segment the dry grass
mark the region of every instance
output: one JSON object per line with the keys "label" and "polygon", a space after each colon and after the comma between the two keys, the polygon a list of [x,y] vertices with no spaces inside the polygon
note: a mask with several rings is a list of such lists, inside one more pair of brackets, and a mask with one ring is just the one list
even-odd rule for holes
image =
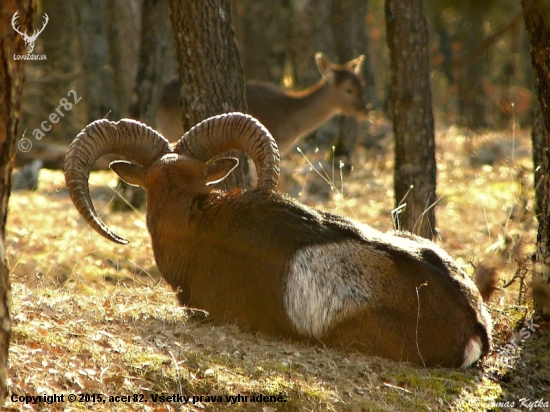
{"label": "dry grass", "polygon": [[[550,373],[539,365],[547,363],[550,347],[547,324],[537,325],[537,333],[525,338],[519,349],[508,348],[500,354],[496,353],[472,370],[427,369],[278,340],[239,331],[234,326],[214,326],[200,321],[193,311],[180,307],[156,268],[142,212],[110,213],[107,205],[114,195],[115,176],[108,172],[94,173],[91,178],[92,196],[106,223],[132,242],[127,246],[114,245],[93,232],[78,215],[66,193],[62,172],[42,171],[38,190],[31,193],[18,192],[11,199],[7,239],[9,262],[12,269],[13,305],[13,331],[10,352],[9,395],[65,394],[100,394],[107,396],[143,394],[148,402],[65,403],[32,405],[8,402],[6,410],[131,410],[164,411],[184,410],[341,411],[496,410],[495,401],[514,401],[517,407],[521,398],[550,400],[546,387],[550,382]],[[524,132],[495,132],[471,139],[459,130],[447,129],[438,132],[438,194],[441,198],[437,208],[439,242],[470,274],[479,263],[497,266],[502,284],[517,276],[511,287],[499,291],[489,308],[495,320],[494,340],[497,348],[502,348],[533,314],[519,281],[532,270],[530,260],[536,232],[536,220],[534,216],[529,136]],[[393,203],[391,149],[375,155],[359,149],[355,161],[356,167],[345,186],[345,193],[323,207],[350,215],[383,230],[390,229]],[[231,405],[225,395],[282,395],[284,402],[241,402]],[[499,147],[492,166],[475,166],[478,151],[489,141]],[[153,403],[150,395],[160,393],[203,396],[203,401]],[[223,402],[207,402],[205,396],[221,397]]]}

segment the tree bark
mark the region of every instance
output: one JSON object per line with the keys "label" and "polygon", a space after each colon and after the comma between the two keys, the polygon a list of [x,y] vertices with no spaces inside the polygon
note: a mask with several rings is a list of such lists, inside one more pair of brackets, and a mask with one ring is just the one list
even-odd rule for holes
{"label": "tree bark", "polygon": [[130,116],[155,128],[156,115],[162,91],[162,83],[168,43],[167,37],[169,29],[169,9],[166,0],[144,0],[142,7],[141,35],[138,70],[133,89],[133,100],[129,110]]}
{"label": "tree bark", "polygon": [[[142,43],[135,40],[141,29],[141,0],[104,0],[105,16],[105,33],[109,51],[108,58],[111,71],[111,78],[113,90],[113,97],[118,110],[117,117],[112,120],[129,116],[129,110],[132,100],[132,96],[139,64],[139,49]],[[156,20],[152,31],[157,26],[163,26],[163,20]],[[163,19],[168,19],[167,14]],[[162,65],[162,60],[158,63]]]}
{"label": "tree bark", "polygon": [[182,1],[170,0],[172,24],[175,35],[181,85],[184,129],[188,130],[197,123],[211,116],[232,111],[244,111],[244,79],[231,21],[230,0],[210,0],[199,2],[190,0]]}
{"label": "tree bark", "polygon": [[[75,59],[73,54],[76,37],[76,19],[74,9],[64,0],[42,0],[43,9],[49,16],[51,20],[45,30],[41,33],[39,38],[43,43],[47,60],[43,62],[44,73],[41,79],[40,102],[39,107],[33,107],[33,117],[39,122],[48,118],[49,114],[54,112],[59,105],[59,100],[66,96],[71,89],[69,85],[76,75],[76,68]],[[54,141],[60,143],[70,143],[78,131],[72,122],[73,110],[64,111],[64,117],[58,122],[51,125],[52,129],[48,132],[46,140],[50,142]]]}
{"label": "tree bark", "polygon": [[[332,0],[290,0],[290,18],[289,33],[287,49],[289,66],[291,73],[293,89],[301,89],[312,85],[319,81],[320,75],[315,59],[316,52],[322,52],[333,61],[337,61],[334,49],[334,38],[331,25]],[[333,119],[311,133],[305,140],[314,141],[316,146],[330,146],[337,131],[337,120]],[[324,197],[329,197],[329,187],[318,175],[312,174],[304,189],[308,192],[313,192]],[[306,144],[302,141],[299,146],[303,149]],[[293,153],[297,153],[294,148]]]}
{"label": "tree bark", "polygon": [[[474,58],[457,71],[458,101],[459,120],[460,124],[474,130],[487,126],[485,116],[485,99],[482,80],[485,73],[485,62],[483,58]],[[467,54],[477,47],[480,41],[484,36],[484,31],[483,26],[486,6],[480,1],[468,2],[469,5],[463,9],[467,14],[463,20],[464,24],[464,28],[459,32],[462,34],[460,41],[464,48],[464,54]]]}
{"label": "tree bark", "polygon": [[533,129],[532,130],[532,139],[534,170],[534,178],[536,202],[536,212],[539,224],[537,234],[535,258],[535,269],[533,272],[533,279],[540,278],[546,282],[550,282],[550,273],[548,273],[548,268],[550,264],[550,136],[544,124],[544,119],[538,102],[535,102]]}
{"label": "tree bark", "polygon": [[534,176],[534,181],[536,204],[536,213],[540,226],[545,223],[544,214],[549,215],[548,206],[544,204],[545,199],[549,197],[544,195],[550,192],[546,187],[548,182],[549,163],[550,135],[547,131],[544,123],[544,119],[541,111],[539,102],[535,101],[533,105],[533,114],[532,143],[533,156]]}
{"label": "tree bark", "polygon": [[[189,130],[192,126],[209,117],[220,114],[235,111],[245,112],[244,79],[234,32],[231,22],[231,0],[206,0],[199,2],[192,0],[169,0],[171,11],[172,25],[175,37],[181,88],[184,130]],[[222,182],[224,186],[250,187],[247,157],[240,153],[231,154],[239,158],[239,167]]]}
{"label": "tree bark", "polygon": [[407,230],[427,238],[432,238],[435,234],[435,216],[434,205],[436,189],[436,168],[434,134],[434,122],[431,101],[429,70],[428,34],[422,0],[385,0],[385,11],[387,38],[391,63],[391,110],[395,139],[395,162],[394,185],[396,206],[406,202],[406,208],[398,215],[399,229]]}
{"label": "tree bark", "polygon": [[77,16],[83,76],[85,82],[83,95],[87,106],[87,122],[103,118],[108,115],[112,119],[119,119],[120,114],[114,98],[112,75],[109,70],[110,65],[109,58],[109,50],[104,19],[104,11],[103,0],[77,0],[73,2]]}
{"label": "tree bark", "polygon": [[[546,285],[542,290],[548,290],[550,279],[550,147],[550,13],[550,4],[545,0],[522,0],[525,22],[531,46],[531,56],[535,74],[535,83],[540,106],[535,110],[535,120],[532,134],[537,204],[537,214],[539,222],[533,274],[533,284]],[[539,313],[542,305],[549,304],[534,299]]]}
{"label": "tree bark", "polygon": [[[348,62],[361,54],[365,54],[365,59],[360,73],[365,81],[365,94],[369,103],[375,108],[378,104],[373,72],[368,44],[369,40],[366,31],[365,19],[367,12],[367,0],[339,0],[333,2],[331,20],[332,30],[334,34],[335,49],[339,62]],[[340,116],[338,120],[339,124],[339,131],[336,141],[334,155],[336,159],[344,162],[344,171],[348,173],[351,169],[351,157],[355,148],[358,134],[358,124],[355,118],[347,116]]]}
{"label": "tree bark", "polygon": [[285,63],[289,21],[289,8],[286,0],[233,0],[233,19],[240,51],[245,78],[259,80],[279,84],[283,77]]}
{"label": "tree bark", "polygon": [[547,132],[550,130],[550,55],[550,3],[544,0],[522,0],[522,4],[524,11],[525,21],[531,47],[531,52],[532,62],[535,72],[535,86]]}
{"label": "tree bark", "polygon": [[289,58],[293,71],[294,87],[299,88],[310,86],[318,81],[320,77],[314,57],[317,52],[323,52],[333,60],[336,60],[334,54],[334,44],[333,35],[330,22],[331,18],[332,0],[290,0],[291,12],[291,18],[289,42],[288,47]]}
{"label": "tree bark", "polygon": [[32,32],[32,20],[35,4],[30,0],[4,0],[0,9],[0,153],[0,326],[0,406],[3,406],[7,390],[7,368],[8,354],[11,326],[10,314],[11,290],[8,264],[5,254],[5,238],[9,199],[11,192],[11,178],[16,139],[19,134],[19,121],[21,114],[21,97],[24,79],[24,60],[14,60],[14,54],[25,54],[24,42],[19,34],[15,32],[11,26],[11,19],[18,10],[19,14],[18,21],[21,31]]}
{"label": "tree bark", "polygon": [[[132,92],[128,94],[133,100],[128,110],[131,118],[145,123],[154,128],[156,127],[156,116],[161,95],[164,72],[164,65],[167,55],[169,24],[169,8],[166,0],[144,0],[141,9],[141,28],[139,58],[138,68]],[[119,195],[112,204],[113,210],[131,210],[127,202],[134,208],[139,208],[147,202],[145,192],[142,188],[130,185],[119,179]]]}

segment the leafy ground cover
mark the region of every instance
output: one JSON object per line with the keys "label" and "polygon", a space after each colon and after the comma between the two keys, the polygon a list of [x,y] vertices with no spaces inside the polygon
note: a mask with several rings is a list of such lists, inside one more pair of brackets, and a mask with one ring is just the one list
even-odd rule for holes
{"label": "leafy ground cover", "polygon": [[[104,240],[84,223],[68,198],[62,172],[42,170],[37,191],[12,194],[7,237],[9,264],[12,269],[13,321],[7,410],[190,411],[231,410],[248,411],[365,411],[516,410],[529,410],[529,402],[550,403],[550,342],[548,323],[533,319],[528,290],[536,232],[529,133],[517,129],[472,136],[456,128],[442,128],[437,132],[438,190],[437,217],[438,241],[472,277],[476,268],[497,269],[501,288],[488,306],[494,320],[495,352],[470,370],[429,369],[275,339],[237,330],[235,326],[214,326],[199,320],[195,310],[180,307],[155,266],[143,210],[126,213],[110,213],[109,204],[116,195],[117,180],[110,171],[91,174],[92,197],[106,224],[132,241],[124,247]],[[359,149],[354,157],[355,168],[331,200],[320,204],[304,193],[300,199],[310,204],[353,217],[384,231],[391,229],[393,204],[391,143],[384,142],[384,149],[378,151]],[[64,394],[64,402],[48,404],[27,404],[11,401],[21,396]],[[288,161],[294,168],[304,163],[299,156]],[[159,395],[179,395],[161,403]],[[67,400],[69,394],[78,395],[75,403]]]}

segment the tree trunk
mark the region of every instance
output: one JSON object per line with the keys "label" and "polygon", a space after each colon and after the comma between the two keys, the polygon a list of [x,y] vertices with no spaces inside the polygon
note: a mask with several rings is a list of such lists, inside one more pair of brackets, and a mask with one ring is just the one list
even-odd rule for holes
{"label": "tree trunk", "polygon": [[[44,69],[44,73],[41,79],[40,106],[33,108],[33,117],[39,122],[48,118],[49,114],[54,112],[59,105],[59,100],[66,96],[71,89],[70,84],[76,76],[76,66],[73,53],[76,36],[76,19],[74,9],[64,0],[42,0],[42,9],[48,14],[51,20],[45,30],[40,35],[39,39],[42,40],[47,58],[41,65]],[[74,114],[72,110],[66,110],[62,119],[56,123],[51,123],[51,131],[48,132],[46,140],[50,142],[54,141],[60,143],[70,143],[79,130],[74,125],[72,119]]]}
{"label": "tree trunk", "polygon": [[109,58],[109,51],[104,20],[104,14],[103,0],[82,0],[73,2],[77,16],[84,84],[83,96],[87,106],[87,123],[103,118],[109,114],[110,119],[119,119],[120,115],[118,108],[115,103],[113,88],[112,75],[109,70],[110,65]]}
{"label": "tree trunk", "polygon": [[152,127],[156,127],[156,114],[162,91],[162,83],[168,43],[167,38],[169,27],[169,9],[166,0],[144,0],[142,7],[141,35],[138,70],[133,89],[133,101],[129,110],[131,118],[144,122]]}
{"label": "tree trunk", "polygon": [[[177,1],[169,0],[171,11],[172,26],[175,35],[181,88],[184,130],[189,130],[192,126],[209,117],[220,114],[235,111],[245,112],[244,81],[239,54],[231,21],[231,0],[207,0],[199,2],[192,0]],[[230,186],[250,187],[247,157],[239,153],[232,155],[239,158],[239,168],[228,176],[223,182],[226,188]]]}
{"label": "tree trunk", "polygon": [[391,63],[391,111],[393,119],[395,139],[395,164],[394,185],[396,206],[406,202],[406,207],[398,216],[398,228],[407,230],[430,239],[435,235],[435,215],[434,206],[436,187],[436,169],[433,114],[432,110],[429,71],[428,33],[422,0],[386,0],[385,7],[387,38]]}
{"label": "tree trunk", "polygon": [[335,60],[333,35],[330,22],[332,5],[332,0],[290,0],[291,10],[291,20],[289,41],[288,48],[289,58],[293,71],[294,87],[299,88],[310,86],[318,81],[320,77],[315,60],[315,54],[318,52],[323,52],[333,60]]}
{"label": "tree trunk", "polygon": [[[459,121],[461,125],[475,130],[486,126],[485,111],[485,98],[483,90],[483,76],[486,72],[484,59],[480,57],[475,57],[457,71],[458,101]],[[469,7],[464,7],[468,14],[463,20],[464,26],[460,32],[463,36],[459,39],[464,49],[464,54],[467,54],[479,45],[480,41],[484,36],[484,31],[483,26],[486,6],[481,2],[469,2]]]}
{"label": "tree trunk", "polygon": [[180,78],[181,82],[184,130],[188,130],[197,123],[211,116],[232,111],[244,111],[244,82],[242,69],[231,23],[231,15],[230,0],[211,0],[200,2],[189,0],[181,2],[170,0],[172,24],[175,35]]}
{"label": "tree trunk", "polygon": [[[367,11],[367,0],[340,0],[334,1],[331,18],[332,30],[334,34],[335,49],[339,62],[348,62],[361,54],[365,54],[365,60],[362,66],[361,74],[365,82],[365,94],[369,103],[374,107],[378,105],[373,72],[372,68],[365,22]],[[338,120],[339,124],[339,131],[336,142],[334,154],[335,160],[344,162],[344,171],[349,172],[351,168],[351,157],[356,144],[358,132],[358,124],[355,118],[347,116],[340,116]]]}
{"label": "tree trunk", "polygon": [[143,122],[154,128],[156,127],[156,115],[161,95],[167,55],[169,24],[169,7],[166,0],[144,0],[142,5],[141,28],[141,35],[137,75],[134,82],[132,96],[132,102],[129,108],[130,117]]}
{"label": "tree trunk", "polygon": [[[134,98],[129,108],[129,116],[134,119],[145,123],[154,128],[156,127],[156,115],[161,95],[164,71],[164,63],[166,59],[168,42],[167,38],[169,30],[169,10],[167,0],[144,0],[141,11],[141,34],[138,69],[133,88],[133,93],[127,93]],[[112,204],[113,210],[129,210],[128,202],[135,208],[139,208],[147,202],[145,192],[142,188],[130,185],[119,179],[119,195]]]}
{"label": "tree trunk", "polygon": [[[114,100],[118,111],[117,117],[112,117],[113,121],[119,118],[128,117],[139,63],[139,49],[142,43],[136,41],[137,35],[141,30],[141,20],[142,16],[141,7],[142,0],[104,0],[105,16],[105,29],[109,52],[108,58],[110,65]],[[163,20],[154,21],[154,26],[163,26]],[[163,48],[167,45],[158,45]],[[162,66],[163,60],[158,63]],[[167,14],[163,19],[168,19]]]}
{"label": "tree trunk", "polygon": [[533,160],[534,172],[534,181],[536,204],[536,214],[539,221],[539,225],[543,224],[545,220],[543,216],[550,213],[543,213],[545,209],[544,200],[549,197],[544,194],[550,192],[546,189],[548,168],[549,166],[548,160],[550,145],[550,135],[546,129],[539,102],[535,101],[533,105],[533,118],[532,141]]}
{"label": "tree trunk", "polygon": [[533,127],[532,132],[533,161],[534,167],[534,179],[536,202],[536,212],[539,224],[537,236],[537,245],[535,262],[540,264],[534,275],[543,277],[544,268],[550,264],[550,181],[549,177],[550,169],[550,136],[544,124],[544,119],[541,112],[539,103],[535,102]]}
{"label": "tree trunk", "polygon": [[289,20],[289,10],[286,0],[233,0],[233,14],[245,78],[259,80],[279,84],[283,77],[286,55],[286,48]]}
{"label": "tree trunk", "polygon": [[5,253],[5,238],[9,199],[11,192],[11,178],[16,139],[19,134],[19,124],[21,105],[21,97],[24,79],[24,60],[14,60],[14,54],[25,54],[24,43],[20,35],[13,30],[10,23],[14,14],[18,11],[19,15],[18,23],[22,33],[26,30],[32,33],[32,18],[34,10],[32,0],[3,0],[0,10],[0,150],[0,322],[1,326],[0,331],[0,407],[3,405],[7,391],[7,368],[8,354],[11,326],[10,314],[11,290],[8,265]]}
{"label": "tree trunk", "polygon": [[535,73],[535,85],[545,125],[547,131],[550,131],[550,56],[549,51],[550,49],[550,4],[545,0],[522,0],[526,26],[530,42],[532,62]]}
{"label": "tree trunk", "polygon": [[549,298],[550,278],[550,158],[550,53],[550,4],[545,0],[522,0],[525,22],[531,46],[531,54],[535,75],[535,82],[540,106],[536,111],[535,120],[532,134],[537,204],[537,213],[539,221],[533,278],[533,285],[538,285],[542,300],[536,298],[535,289],[532,294],[538,310],[546,305],[550,306]]}

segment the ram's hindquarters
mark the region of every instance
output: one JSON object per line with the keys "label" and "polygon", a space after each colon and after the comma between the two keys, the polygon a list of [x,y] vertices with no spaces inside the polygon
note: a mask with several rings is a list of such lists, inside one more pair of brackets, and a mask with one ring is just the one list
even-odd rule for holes
{"label": "ram's hindquarters", "polygon": [[377,288],[370,302],[331,329],[323,341],[331,345],[404,362],[409,362],[428,367],[468,367],[490,350],[490,322],[476,287],[456,266],[444,263],[432,249],[424,249],[432,256],[419,260],[406,253],[393,251],[380,257],[377,263],[382,270],[374,276],[380,277]]}

